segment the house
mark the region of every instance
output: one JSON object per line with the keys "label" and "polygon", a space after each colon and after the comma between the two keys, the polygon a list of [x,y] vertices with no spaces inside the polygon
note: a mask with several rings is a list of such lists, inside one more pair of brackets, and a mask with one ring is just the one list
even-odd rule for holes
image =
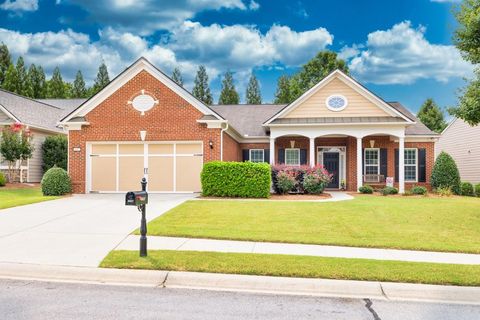
{"label": "house", "polygon": [[445,151],[452,156],[456,163],[460,172],[461,180],[473,183],[480,183],[480,142],[478,138],[480,135],[480,125],[475,126],[471,126],[462,120],[457,118],[454,118],[441,134],[436,145],[436,153],[437,157],[441,151]]}
{"label": "house", "polygon": [[114,79],[106,87],[61,120],[58,124],[69,131],[69,170],[76,192],[122,192],[139,188],[140,179],[146,176],[150,192],[200,192],[200,174],[203,163],[213,160],[267,162],[272,164],[303,165],[323,165],[335,176],[329,188],[338,189],[343,179],[348,189],[354,191],[365,183],[385,184],[386,177],[392,177],[402,193],[405,188],[416,184],[429,186],[429,180],[434,160],[434,146],[438,135],[430,131],[399,103],[387,103],[347,75],[337,69],[291,104],[287,105],[234,105],[208,106],[198,100],[145,59],[140,58]]}
{"label": "house", "polygon": [[[34,150],[32,158],[21,164],[19,177],[21,182],[40,182],[43,175],[42,146],[43,142],[47,136],[67,133],[57,126],[57,121],[70,112],[74,107],[78,106],[78,102],[74,102],[72,105],[63,107],[51,105],[47,101],[35,100],[25,97],[0,89],[0,127],[17,123],[19,123],[29,128],[32,135]],[[8,164],[2,160],[0,154],[0,171],[5,172],[8,168]]]}

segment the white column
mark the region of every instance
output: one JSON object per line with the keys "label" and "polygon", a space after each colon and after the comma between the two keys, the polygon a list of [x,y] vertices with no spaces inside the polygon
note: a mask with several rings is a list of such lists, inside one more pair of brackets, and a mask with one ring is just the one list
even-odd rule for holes
{"label": "white column", "polygon": [[275,159],[275,138],[270,137],[270,151],[269,158],[270,165],[274,165]]}
{"label": "white column", "polygon": [[404,137],[400,137],[399,140],[399,193],[404,193],[405,189],[405,173],[404,171],[405,167],[404,162],[405,164],[404,157]]}
{"label": "white column", "polygon": [[357,191],[363,184],[363,173],[362,154],[362,138],[357,138],[357,147],[356,145],[357,151]]}
{"label": "white column", "polygon": [[310,167],[314,167],[315,165],[315,138],[310,138],[309,153],[309,159]]}

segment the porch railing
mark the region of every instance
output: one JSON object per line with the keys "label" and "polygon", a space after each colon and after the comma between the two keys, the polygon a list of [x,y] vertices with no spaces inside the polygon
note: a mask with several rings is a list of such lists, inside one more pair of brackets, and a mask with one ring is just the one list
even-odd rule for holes
{"label": "porch railing", "polygon": [[385,183],[385,176],[380,174],[366,174],[364,175],[363,176],[363,182],[366,183]]}

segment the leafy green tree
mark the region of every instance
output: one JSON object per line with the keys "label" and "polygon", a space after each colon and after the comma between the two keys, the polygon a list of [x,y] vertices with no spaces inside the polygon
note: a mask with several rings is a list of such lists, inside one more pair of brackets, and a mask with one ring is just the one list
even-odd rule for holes
{"label": "leafy green tree", "polygon": [[76,74],[76,75],[71,92],[71,97],[74,98],[85,98],[87,95],[87,91],[82,73],[79,69]]}
{"label": "leafy green tree", "polygon": [[44,72],[42,66],[36,66],[32,64],[29,69],[27,77],[27,85],[31,91],[31,97],[38,99],[45,98],[46,96],[47,86]]}
{"label": "leafy green tree", "polygon": [[461,183],[459,171],[457,166],[453,158],[446,152],[442,151],[438,156],[435,162],[432,170],[431,179],[431,183],[432,187],[436,189],[441,188],[450,188],[454,194],[460,194],[460,183]]}
{"label": "leafy green tree", "polygon": [[8,164],[8,181],[13,182],[18,180],[17,178],[21,163],[26,160],[32,157],[34,149],[31,139],[30,131],[25,129],[23,125],[17,123],[5,128],[2,131],[2,135],[0,141],[0,153],[3,158]]}
{"label": "leafy green tree", "polygon": [[110,81],[107,67],[104,62],[102,62],[99,67],[96,78],[94,82],[93,89],[93,94],[95,94],[104,88]]}
{"label": "leafy green tree", "polygon": [[259,82],[254,74],[252,74],[249,80],[249,82],[246,91],[246,102],[249,104],[260,104],[262,103],[262,99],[261,94]]}
{"label": "leafy green tree", "polygon": [[235,88],[233,79],[233,75],[231,71],[227,71],[224,76],[224,78],[222,81],[222,88],[219,99],[218,103],[222,105],[231,104],[238,104],[239,102],[239,95]]}
{"label": "leafy green tree", "polygon": [[58,99],[67,97],[65,87],[61,73],[59,67],[55,67],[51,78],[48,82],[47,98],[56,98]]}
{"label": "leafy green tree", "polygon": [[183,78],[181,74],[181,72],[179,68],[175,67],[172,74],[172,80],[173,80],[179,85],[183,87],[184,81],[183,83]]}
{"label": "leafy green tree", "polygon": [[5,74],[5,76],[2,86],[3,84],[3,89],[4,89],[11,92],[17,93],[18,83],[18,76],[17,71],[14,65],[12,63],[8,68]]}
{"label": "leafy green tree", "polygon": [[33,83],[33,79],[35,75],[36,71],[36,66],[33,64],[31,64],[27,72],[26,80],[25,84],[25,88],[23,94],[28,97],[35,98],[34,94]]}
{"label": "leafy green tree", "polygon": [[16,68],[18,80],[16,93],[23,95],[27,95],[28,93],[27,91],[26,93],[27,77],[27,72],[25,67],[24,60],[22,56],[19,56],[18,60],[17,58]]}
{"label": "leafy green tree", "polygon": [[43,163],[42,167],[44,172],[51,168],[55,166],[67,170],[67,159],[68,143],[66,135],[54,135],[46,138],[42,145]]}
{"label": "leafy green tree", "polygon": [[6,74],[8,68],[12,63],[11,55],[10,54],[7,46],[2,42],[0,46],[0,86],[3,86],[3,84]]}
{"label": "leafy green tree", "polygon": [[286,76],[284,75],[280,77],[279,78],[277,82],[277,87],[275,95],[275,99],[274,102],[278,104],[283,104],[290,103],[291,99],[290,88],[290,79]]}
{"label": "leafy green tree", "polygon": [[429,97],[423,104],[418,112],[417,116],[421,121],[426,126],[431,130],[435,132],[439,133],[443,131],[447,125],[444,119],[444,115],[442,111],[434,101]]}
{"label": "leafy green tree", "polygon": [[209,82],[207,73],[205,68],[202,64],[198,70],[194,81],[194,85],[192,93],[196,98],[208,105],[212,105],[213,101],[212,95],[209,86]]}

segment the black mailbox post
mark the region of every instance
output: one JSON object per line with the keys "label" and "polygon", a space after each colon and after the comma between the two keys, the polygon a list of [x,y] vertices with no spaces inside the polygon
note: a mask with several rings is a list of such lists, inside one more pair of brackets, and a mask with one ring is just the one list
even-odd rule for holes
{"label": "black mailbox post", "polygon": [[142,213],[140,231],[141,235],[140,240],[140,256],[143,257],[147,256],[147,239],[146,235],[147,231],[146,216],[146,206],[148,203],[148,194],[146,191],[147,180],[143,177],[141,183],[142,191],[133,191],[127,192],[125,199],[125,205],[137,206],[138,210]]}

